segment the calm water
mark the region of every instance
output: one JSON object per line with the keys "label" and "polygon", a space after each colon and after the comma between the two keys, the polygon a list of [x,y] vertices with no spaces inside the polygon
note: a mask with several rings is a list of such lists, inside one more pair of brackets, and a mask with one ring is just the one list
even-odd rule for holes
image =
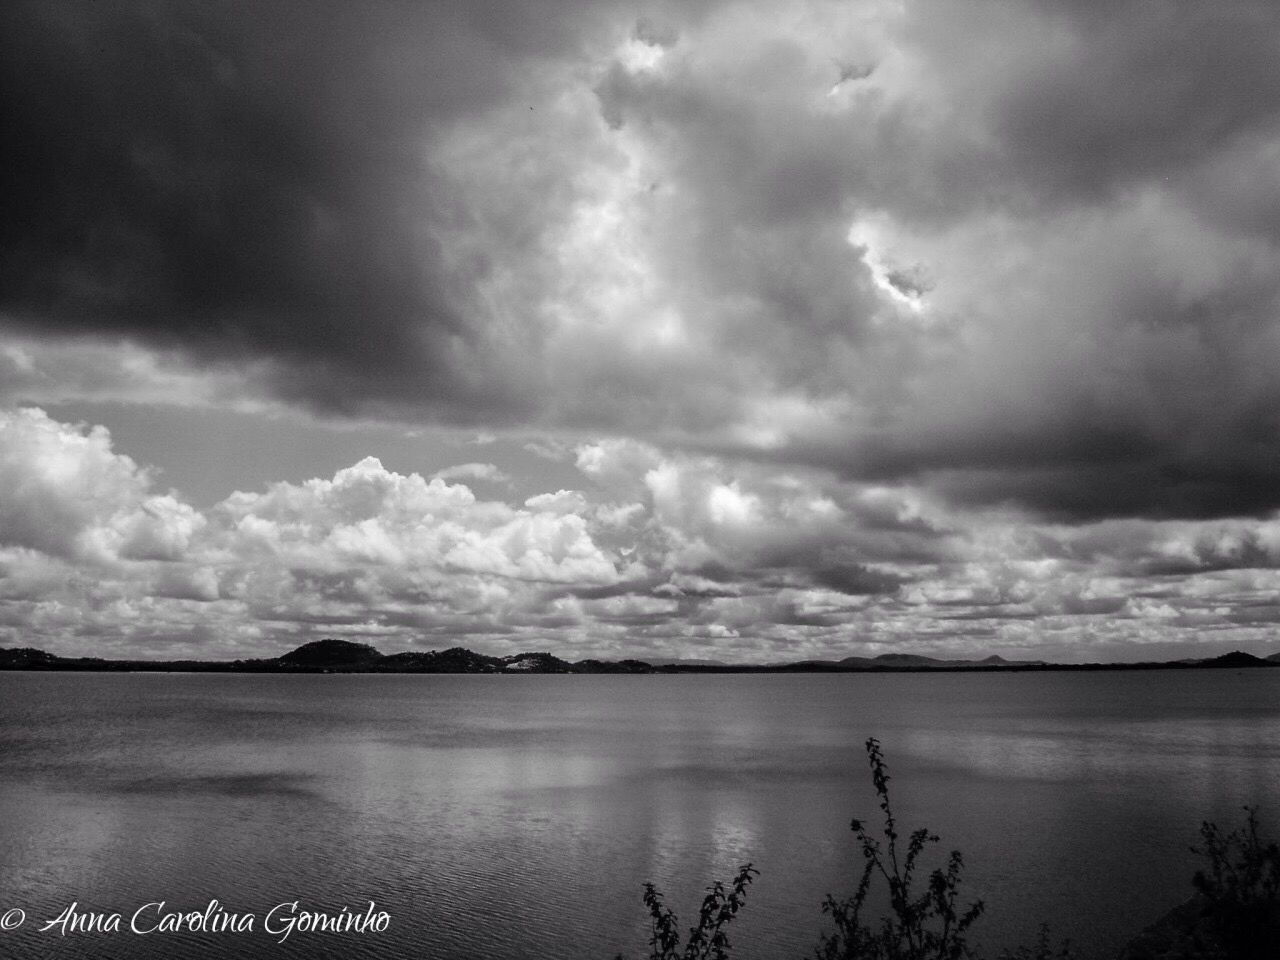
{"label": "calm water", "polygon": [[[0,674],[0,911],[21,906],[29,919],[17,932],[0,933],[0,955],[23,957],[230,957],[604,958],[645,953],[640,884],[652,878],[679,911],[693,915],[700,886],[751,859],[761,871],[734,939],[746,960],[806,957],[817,938],[824,893],[849,891],[857,859],[847,821],[875,813],[860,743],[871,734],[884,741],[902,826],[927,825],[967,856],[969,892],[989,903],[979,939],[992,948],[1031,938],[1042,919],[1097,957],[1189,893],[1197,826],[1204,817],[1235,822],[1241,803],[1258,803],[1271,827],[1280,826],[1280,671],[1207,671],[1198,673],[686,676],[309,676]],[[125,914],[155,899],[189,911],[215,898],[232,912],[259,914],[286,900],[324,911],[375,902],[393,918],[384,934],[294,937],[281,946],[265,934],[152,936],[37,933],[35,927],[67,906]]]}

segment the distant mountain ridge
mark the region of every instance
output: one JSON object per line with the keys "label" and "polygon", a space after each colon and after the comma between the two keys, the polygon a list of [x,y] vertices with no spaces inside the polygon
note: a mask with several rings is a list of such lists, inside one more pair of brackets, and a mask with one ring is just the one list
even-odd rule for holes
{"label": "distant mountain ridge", "polygon": [[504,657],[488,656],[456,646],[445,650],[411,651],[385,655],[369,644],[328,638],[309,642],[278,657],[224,662],[187,660],[161,661],[64,658],[33,648],[0,648],[0,670],[63,670],[312,673],[340,672],[393,673],[508,674],[768,673],[773,672],[915,672],[1237,668],[1280,667],[1280,652],[1264,659],[1239,651],[1208,659],[1145,663],[1099,664],[1056,664],[1040,660],[1009,660],[995,654],[979,660],[940,659],[921,655],[892,653],[869,657],[852,656],[839,660],[816,660],[760,665],[736,665],[713,661],[661,661],[653,663],[632,659],[605,661],[594,659],[570,662],[546,652],[519,653]]}
{"label": "distant mountain ridge", "polygon": [[994,654],[980,660],[946,660],[921,655],[889,653],[870,658],[851,656],[836,662],[842,667],[861,669],[882,669],[886,668],[901,669],[958,669],[973,668],[1046,666],[1048,662],[1041,660],[1011,661]]}
{"label": "distant mountain ridge", "polygon": [[1217,657],[1198,661],[1193,665],[1198,666],[1237,667],[1263,667],[1277,665],[1280,661],[1276,654],[1264,659],[1242,651],[1234,651]]}

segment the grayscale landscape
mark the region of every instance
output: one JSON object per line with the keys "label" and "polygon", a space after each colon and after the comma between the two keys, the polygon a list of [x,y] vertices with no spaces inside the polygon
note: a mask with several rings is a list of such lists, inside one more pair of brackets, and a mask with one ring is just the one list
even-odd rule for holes
{"label": "grayscale landscape", "polygon": [[292,957],[481,960],[1271,960],[1280,935],[1280,170],[1280,7],[1270,2],[787,0],[10,0],[0,6],[0,957]]}

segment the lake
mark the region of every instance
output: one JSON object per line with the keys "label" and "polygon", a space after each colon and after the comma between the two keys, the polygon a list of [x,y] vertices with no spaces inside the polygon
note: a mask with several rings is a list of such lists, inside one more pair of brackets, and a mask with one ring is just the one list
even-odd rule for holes
{"label": "lake", "polygon": [[[809,956],[824,922],[819,905],[827,892],[851,893],[860,861],[848,821],[877,814],[862,745],[869,735],[882,740],[901,828],[925,825],[966,856],[966,891],[989,905],[973,939],[993,949],[1032,939],[1041,921],[1078,944],[1084,957],[1107,957],[1128,936],[1188,895],[1200,820],[1237,824],[1242,803],[1258,804],[1273,835],[1280,826],[1280,669],[1108,673],[568,676],[251,675],[0,673],[0,912],[21,907],[27,922],[0,937],[0,954],[19,957],[161,957],[600,958],[645,956],[648,929],[640,898],[642,881],[657,882],[683,920],[694,916],[703,886],[749,860],[761,871],[731,937],[744,960]],[[383,933],[294,934],[282,944],[261,930],[262,916],[277,903],[299,901],[299,909],[364,911],[371,900],[391,917]],[[214,898],[229,912],[256,914],[259,928],[247,933],[129,934],[129,914],[147,902],[165,901],[169,910],[202,910]],[[37,931],[74,900],[83,911],[120,912],[126,929],[120,934]]]}

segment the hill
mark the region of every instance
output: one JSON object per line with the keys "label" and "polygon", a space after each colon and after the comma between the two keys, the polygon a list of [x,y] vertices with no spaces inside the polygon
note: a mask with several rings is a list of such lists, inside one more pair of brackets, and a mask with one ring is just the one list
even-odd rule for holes
{"label": "hill", "polygon": [[1277,662],[1271,658],[1265,659],[1240,651],[1233,651],[1217,657],[1199,661],[1193,664],[1194,667],[1223,667],[1246,668],[1275,666]]}
{"label": "hill", "polygon": [[47,668],[53,666],[60,658],[41,650],[33,648],[8,648],[0,650],[0,669],[30,669]]}
{"label": "hill", "polygon": [[459,647],[438,651],[411,651],[385,656],[370,645],[327,639],[306,644],[272,661],[254,661],[256,669],[267,668],[272,662],[294,669],[375,672],[492,674],[497,673],[539,673],[646,672],[653,670],[649,665],[628,660],[625,666],[594,661],[571,663],[546,652],[521,653],[503,657],[488,656]]}
{"label": "hill", "polygon": [[870,658],[852,656],[838,661],[838,666],[845,669],[873,670],[880,669],[904,670],[915,669],[942,669],[946,670],[965,669],[987,669],[1007,667],[1038,667],[1047,666],[1046,661],[1011,661],[994,654],[980,660],[948,660],[913,654],[897,654],[889,653]]}
{"label": "hill", "polygon": [[498,658],[490,657],[457,647],[442,651],[406,652],[384,657],[378,664],[380,669],[395,672],[450,673],[492,673],[500,671],[501,662]]}
{"label": "hill", "polygon": [[347,667],[369,665],[384,659],[382,654],[370,645],[333,639],[325,639],[307,643],[278,658],[276,662],[285,666],[311,668],[318,667]]}

